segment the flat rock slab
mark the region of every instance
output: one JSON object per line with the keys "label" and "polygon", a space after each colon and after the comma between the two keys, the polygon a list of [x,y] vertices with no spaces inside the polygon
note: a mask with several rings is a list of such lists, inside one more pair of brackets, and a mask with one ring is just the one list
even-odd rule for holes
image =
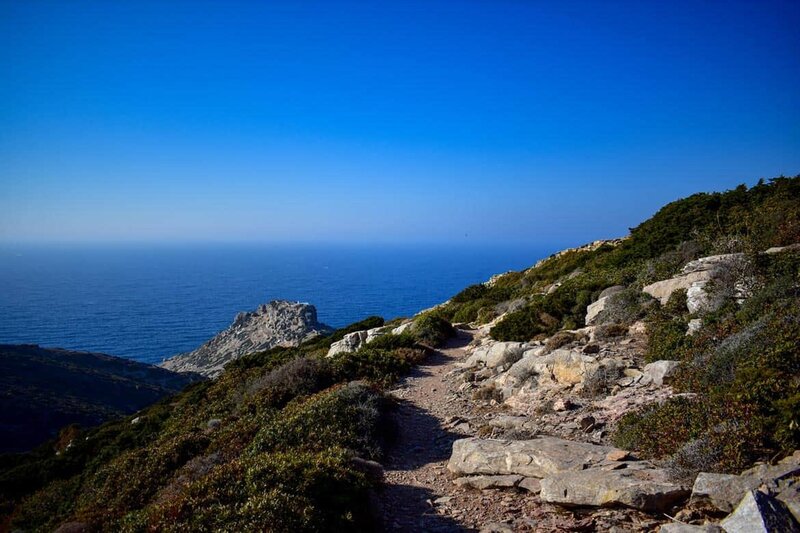
{"label": "flat rock slab", "polygon": [[605,507],[624,506],[648,512],[662,512],[668,510],[675,504],[689,496],[690,490],[686,487],[669,481],[667,472],[662,469],[653,468],[641,463],[631,463],[628,468],[614,470],[592,469],[575,472],[565,472],[546,477],[541,482],[541,499],[546,502],[575,507],[580,506]]}
{"label": "flat rock slab", "polygon": [[603,462],[608,454],[616,448],[570,441],[552,437],[544,437],[535,439],[515,441],[492,439],[471,438],[454,441],[452,454],[447,466],[449,471],[459,476],[483,474],[488,475],[508,475],[513,474],[529,477],[542,478],[557,473],[569,471],[577,471]]}

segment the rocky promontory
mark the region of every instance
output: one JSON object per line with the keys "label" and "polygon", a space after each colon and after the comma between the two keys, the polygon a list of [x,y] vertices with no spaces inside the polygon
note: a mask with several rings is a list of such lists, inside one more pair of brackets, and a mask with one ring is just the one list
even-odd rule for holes
{"label": "rocky promontory", "polygon": [[178,355],[164,361],[158,366],[178,372],[194,372],[207,377],[215,377],[220,374],[226,364],[246,354],[279,346],[296,346],[313,337],[331,332],[332,328],[318,321],[316,308],[312,304],[280,300],[276,300],[260,306],[255,311],[239,313],[229,327],[192,352]]}

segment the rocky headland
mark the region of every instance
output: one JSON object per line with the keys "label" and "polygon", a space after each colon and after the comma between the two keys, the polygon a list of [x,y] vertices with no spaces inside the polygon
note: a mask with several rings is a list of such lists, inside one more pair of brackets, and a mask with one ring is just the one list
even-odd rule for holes
{"label": "rocky headland", "polygon": [[301,343],[314,337],[332,332],[332,328],[318,321],[316,308],[312,304],[277,300],[259,306],[255,311],[239,313],[229,327],[198,348],[188,353],[177,355],[162,362],[159,366],[177,372],[194,372],[207,377],[214,377],[219,375],[227,363],[247,354],[280,346],[297,346]]}

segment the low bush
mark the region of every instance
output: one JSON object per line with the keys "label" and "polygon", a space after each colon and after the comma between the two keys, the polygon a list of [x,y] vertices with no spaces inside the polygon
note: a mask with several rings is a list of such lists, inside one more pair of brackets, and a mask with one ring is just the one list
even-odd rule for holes
{"label": "low bush", "polygon": [[373,347],[369,344],[352,353],[339,353],[331,358],[337,381],[363,379],[378,384],[387,385],[397,380],[400,375],[408,371],[414,363],[423,356],[424,350],[404,348],[393,350],[382,349]]}
{"label": "low bush", "polygon": [[319,394],[307,399],[298,399],[291,403],[273,420],[258,432],[249,450],[252,453],[297,450],[316,452],[332,447],[354,450],[361,456],[378,460],[381,455],[379,425],[381,413],[384,409],[382,396],[364,384],[354,382]]}
{"label": "low bush", "polygon": [[611,323],[613,324],[602,324],[596,327],[595,332],[595,338],[602,340],[609,339],[626,335],[628,331],[628,326],[621,324]]}
{"label": "low bush", "polygon": [[604,309],[600,312],[595,321],[598,325],[609,324],[620,324],[628,326],[645,317],[647,313],[656,303],[656,301],[637,287],[629,287],[619,292],[614,293],[607,297],[606,303]]}
{"label": "low bush", "polygon": [[394,350],[402,348],[414,348],[417,344],[417,339],[410,333],[405,332],[398,334],[393,334],[389,333],[384,335],[379,336],[369,342],[369,347],[375,349]]}
{"label": "low bush", "polygon": [[264,397],[269,405],[276,407],[281,407],[295,397],[312,394],[331,386],[333,382],[333,370],[327,360],[305,356],[293,359],[274,370],[254,379],[249,386],[249,392]]}
{"label": "low bush", "polygon": [[411,332],[415,339],[419,342],[432,347],[439,347],[448,339],[455,335],[455,330],[449,321],[434,313],[425,313],[416,318],[411,328]]}
{"label": "low bush", "polygon": [[547,339],[545,346],[548,352],[562,347],[578,340],[578,335],[569,331],[559,331]]}

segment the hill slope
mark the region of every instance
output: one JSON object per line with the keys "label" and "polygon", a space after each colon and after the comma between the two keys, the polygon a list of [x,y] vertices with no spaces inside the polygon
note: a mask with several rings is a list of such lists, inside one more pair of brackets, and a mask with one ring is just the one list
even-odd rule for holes
{"label": "hill slope", "polygon": [[[415,404],[430,413],[414,412],[428,423],[473,436],[455,446],[447,468],[473,483],[493,485],[510,492],[464,497],[396,508],[422,514],[399,523],[423,528],[451,501],[470,501],[470,507],[455,509],[443,529],[471,523],[480,506],[502,506],[505,510],[489,515],[516,520],[520,527],[635,528],[635,522],[651,528],[678,512],[685,521],[717,520],[732,509],[706,511],[685,501],[697,472],[737,473],[756,462],[788,458],[782,480],[796,482],[792,453],[800,444],[800,354],[800,253],[793,247],[767,254],[770,248],[800,243],[800,177],[779,179],[722,193],[700,194],[670,204],[632,231],[628,238],[559,254],[527,270],[495,277],[492,283],[467,288],[445,304],[403,323],[370,318],[322,338],[245,355],[227,365],[220,375],[135,414],[140,422],[116,421],[74,437],[60,455],[47,448],[23,456],[0,458],[0,503],[8,526],[44,531],[68,522],[77,530],[166,531],[207,530],[345,531],[380,528],[370,503],[381,482],[380,460],[403,472],[411,464],[427,477],[433,471],[418,464],[431,456],[442,462],[441,443],[412,438],[414,449],[393,449],[391,420],[406,416],[384,392],[454,333],[450,322],[472,322],[480,342],[447,357],[465,357],[457,386],[449,372],[405,382],[430,387],[430,395],[447,386],[447,396]],[[350,333],[377,329],[378,334],[352,351],[328,355],[331,345]],[[440,420],[436,415],[450,394],[458,394],[458,411],[471,420]],[[390,483],[417,482],[391,494],[418,494],[425,483],[390,470]],[[523,482],[530,493],[521,507],[514,502]],[[546,472],[531,466],[534,455],[545,457]],[[434,487],[453,486],[440,470]],[[410,434],[400,425],[400,444]],[[486,477],[497,466],[503,475]],[[580,470],[580,486],[571,485]],[[390,396],[403,397],[402,386]]]}
{"label": "hill slope", "polygon": [[145,364],[101,354],[42,348],[34,345],[0,345],[0,434],[5,436],[0,443],[0,452],[14,452],[28,450],[55,436],[59,429],[70,424],[77,424],[83,427],[95,426],[106,420],[134,412],[166,396],[174,394],[200,377],[186,374],[179,374]]}

